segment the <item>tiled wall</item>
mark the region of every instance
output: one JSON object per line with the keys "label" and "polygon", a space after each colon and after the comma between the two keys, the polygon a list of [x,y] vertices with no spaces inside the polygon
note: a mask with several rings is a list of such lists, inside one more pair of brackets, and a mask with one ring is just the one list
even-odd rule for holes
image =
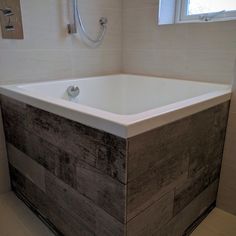
{"label": "tiled wall", "polygon": [[106,16],[109,21],[107,34],[103,45],[97,49],[90,49],[85,46],[77,39],[67,34],[66,26],[69,22],[69,0],[21,0],[25,40],[4,40],[0,38],[0,83],[32,81],[60,79],[74,77],[107,74],[120,72],[121,68],[122,26],[121,27],[122,0],[80,0],[81,12],[88,32],[95,36],[99,28],[98,21],[101,16]]}
{"label": "tiled wall", "polygon": [[[230,82],[233,77],[233,70],[236,52],[236,21],[204,24],[187,24],[163,26],[157,26],[155,19],[158,0],[79,0],[83,17],[90,33],[94,35],[97,31],[99,17],[103,15],[109,18],[108,31],[103,45],[98,49],[89,49],[78,40],[67,34],[66,27],[69,18],[68,7],[68,1],[62,0],[45,0],[39,1],[21,0],[25,39],[21,41],[5,40],[0,39],[0,68],[1,74],[0,83],[57,79],[72,77],[96,75],[121,72],[151,75],[217,82]],[[123,70],[122,67],[122,41],[123,43]]]}
{"label": "tiled wall", "polygon": [[236,55],[236,21],[215,23],[195,24],[187,24],[160,26],[155,23],[158,0],[124,0],[124,25],[123,30],[124,38],[123,42],[124,46],[123,60],[124,72],[151,75],[155,75],[167,77],[173,77],[185,79],[218,82],[230,82],[233,78],[233,71]]}
{"label": "tiled wall", "polygon": [[235,203],[236,195],[236,186],[235,182],[236,176],[236,79],[235,77],[233,88],[233,95],[231,103],[230,113],[229,116],[228,128],[225,147],[224,156],[222,167],[220,186],[218,194],[218,207],[219,207],[224,210],[233,214],[236,215],[236,201]]}

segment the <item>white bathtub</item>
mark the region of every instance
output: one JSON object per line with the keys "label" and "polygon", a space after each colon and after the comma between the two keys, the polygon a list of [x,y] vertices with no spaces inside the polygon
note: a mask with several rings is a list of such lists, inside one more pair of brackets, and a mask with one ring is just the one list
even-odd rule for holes
{"label": "white bathtub", "polygon": [[[0,93],[28,104],[84,124],[125,138],[139,134],[157,127],[198,112],[229,100],[231,96],[231,85],[207,83],[151,77],[120,74],[122,75],[116,75],[59,81],[3,86],[0,87]],[[66,90],[71,85],[77,85],[80,89],[80,96],[74,101],[69,101]]]}

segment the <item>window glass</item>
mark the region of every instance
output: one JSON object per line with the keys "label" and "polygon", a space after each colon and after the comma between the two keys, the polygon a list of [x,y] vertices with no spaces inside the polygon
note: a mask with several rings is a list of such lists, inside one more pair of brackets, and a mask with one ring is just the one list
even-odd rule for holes
{"label": "window glass", "polygon": [[212,13],[222,11],[235,11],[236,9],[236,0],[188,0],[187,15],[191,15],[208,13]]}

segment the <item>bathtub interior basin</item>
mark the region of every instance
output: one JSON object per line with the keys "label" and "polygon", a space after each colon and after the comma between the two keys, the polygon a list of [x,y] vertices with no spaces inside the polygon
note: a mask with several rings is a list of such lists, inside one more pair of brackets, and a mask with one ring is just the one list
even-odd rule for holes
{"label": "bathtub interior basin", "polygon": [[[18,85],[19,89],[29,91],[39,95],[67,100],[79,104],[109,112],[121,115],[131,115],[140,113],[148,110],[157,108],[191,98],[198,97],[202,95],[217,91],[222,91],[228,89],[228,85],[217,84],[196,82],[171,79],[167,79],[152,77],[125,75],[117,75],[113,76],[110,76],[80,79],[76,79],[65,81],[60,81],[22,85]],[[74,85],[80,87],[80,95],[75,99],[69,99],[66,89],[69,85]]]}

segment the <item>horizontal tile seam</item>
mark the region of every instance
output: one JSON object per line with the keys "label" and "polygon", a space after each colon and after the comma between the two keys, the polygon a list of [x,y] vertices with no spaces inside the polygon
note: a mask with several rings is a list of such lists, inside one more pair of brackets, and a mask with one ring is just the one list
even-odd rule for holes
{"label": "horizontal tile seam", "polygon": [[133,217],[126,221],[128,223],[135,219],[136,217],[140,217],[138,216],[140,215],[146,211],[159,201],[165,197],[169,194],[173,192],[173,190],[170,191],[161,196],[157,199],[150,205],[149,205],[145,208],[143,210],[139,211],[140,212],[136,214],[138,215],[133,216]]}

